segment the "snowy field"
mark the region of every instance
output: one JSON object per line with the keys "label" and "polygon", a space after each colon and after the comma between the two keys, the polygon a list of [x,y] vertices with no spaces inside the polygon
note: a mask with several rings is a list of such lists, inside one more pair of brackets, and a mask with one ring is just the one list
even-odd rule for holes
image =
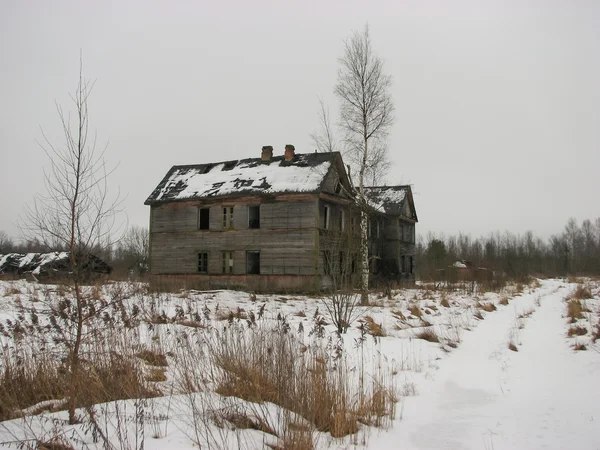
{"label": "snowy field", "polygon": [[[345,334],[338,335],[325,309],[326,298],[285,295],[259,295],[230,291],[187,291],[176,294],[151,294],[144,285],[120,283],[96,288],[91,295],[99,301],[119,295],[131,320],[113,327],[123,348],[113,343],[109,350],[116,353],[130,346],[157,397],[106,403],[78,411],[82,423],[68,426],[66,411],[51,411],[64,403],[60,397],[14,412],[16,419],[0,422],[0,443],[7,448],[38,448],[40,442],[63,442],[63,448],[170,449],[217,448],[354,448],[391,449],[600,449],[600,340],[596,344],[600,315],[600,282],[589,280],[540,280],[528,287],[509,286],[501,292],[474,293],[458,290],[448,291],[426,286],[395,291],[389,297],[374,294]],[[364,385],[372,400],[379,386],[394,403],[381,408],[381,415],[362,415],[357,430],[335,437],[279,404],[243,400],[224,390],[209,350],[221,351],[234,341],[238,352],[248,351],[246,336],[251,334],[270,343],[271,335],[285,335],[294,358],[307,360],[313,353],[334,376],[343,376],[351,399],[354,391]],[[16,281],[0,281],[0,337],[4,353],[3,372],[12,355],[30,351],[34,362],[45,355],[60,359],[60,340],[54,339],[47,306],[65,297],[61,287]],[[290,445],[284,437],[295,429],[308,430],[309,443]],[[143,357],[142,348],[161,356],[160,361]],[[264,352],[278,351],[265,343]]]}

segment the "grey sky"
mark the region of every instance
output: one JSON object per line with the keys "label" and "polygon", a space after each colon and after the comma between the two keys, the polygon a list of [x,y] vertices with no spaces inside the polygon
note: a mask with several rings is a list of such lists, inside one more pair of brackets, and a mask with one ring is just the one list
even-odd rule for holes
{"label": "grey sky", "polygon": [[317,128],[318,95],[330,104],[333,118],[338,112],[332,92],[345,36],[369,23],[374,47],[394,79],[393,94],[397,112],[389,140],[392,165],[387,184],[412,183],[421,232],[486,234],[494,230],[521,232],[530,229],[543,236],[560,231],[570,216],[582,219],[600,217],[600,1],[325,1],[246,1],[226,2],[190,1],[42,1],[0,0],[0,229],[18,238],[15,222],[24,205],[43,189],[42,170],[47,161],[35,140],[41,140],[40,126],[55,144],[62,140],[54,99],[65,106],[77,83],[79,50],[83,51],[85,75],[97,81],[89,105],[92,125],[101,143],[109,142],[106,159],[121,164],[111,179],[113,187],[128,195],[125,205],[131,224],[147,225],[149,211],[142,203],[171,166],[259,156],[262,145],[274,145],[277,155],[291,142],[299,153],[314,151],[309,134]]}

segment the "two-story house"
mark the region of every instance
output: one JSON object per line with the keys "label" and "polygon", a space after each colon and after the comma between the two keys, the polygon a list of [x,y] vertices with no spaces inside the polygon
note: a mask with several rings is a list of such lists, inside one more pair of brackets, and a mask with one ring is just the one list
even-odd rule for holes
{"label": "two-story house", "polygon": [[[287,145],[282,156],[273,156],[273,147],[262,147],[261,157],[197,165],[173,166],[145,202],[150,208],[150,273],[154,276],[193,278],[195,286],[209,288],[235,288],[265,291],[318,291],[331,285],[331,279],[347,260],[350,273],[359,273],[358,259],[348,243],[358,240],[359,213],[356,207],[355,194],[340,154],[336,152],[326,153],[296,154],[293,146]],[[370,252],[373,257],[372,271],[379,271],[393,277],[411,278],[414,250],[414,225],[417,220],[410,186],[369,188],[368,195],[372,205],[370,217]]]}

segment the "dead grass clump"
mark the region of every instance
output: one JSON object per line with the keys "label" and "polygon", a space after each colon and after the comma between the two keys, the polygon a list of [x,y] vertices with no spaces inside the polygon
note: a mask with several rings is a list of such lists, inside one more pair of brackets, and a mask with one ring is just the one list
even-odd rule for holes
{"label": "dead grass clump", "polygon": [[517,317],[520,319],[522,319],[530,317],[535,311],[535,308],[531,308],[531,309],[525,310]]}
{"label": "dead grass clump", "polygon": [[148,364],[153,366],[164,367],[168,366],[166,355],[162,353],[148,349],[144,349],[140,351],[134,355],[143,360]]}
{"label": "dead grass clump", "polygon": [[451,306],[450,305],[447,296],[447,292],[445,291],[443,291],[441,295],[441,300],[440,305],[447,308]]}
{"label": "dead grass clump", "polygon": [[62,438],[57,437],[47,441],[37,441],[37,449],[42,450],[76,450],[70,444],[69,442]]}
{"label": "dead grass clump", "polygon": [[429,342],[437,343],[439,342],[439,338],[432,326],[420,330],[415,334],[415,338],[425,340]]}
{"label": "dead grass clump", "polygon": [[306,313],[303,311],[297,311],[294,315],[298,317],[306,317]]}
{"label": "dead grass clump", "polygon": [[575,326],[577,327],[570,327],[568,331],[568,337],[579,336],[581,336],[587,334],[587,328],[579,326]]}
{"label": "dead grass clump", "polygon": [[582,300],[589,299],[593,298],[590,288],[580,283],[570,296],[571,299]]}
{"label": "dead grass clump", "polygon": [[419,307],[415,304],[413,304],[409,306],[409,310],[412,315],[418,318],[422,318],[422,312]]}
{"label": "dead grass clump", "polygon": [[508,345],[508,349],[515,352],[518,352],[518,349],[516,345],[513,341],[509,341]]}
{"label": "dead grass clump", "polygon": [[[12,419],[18,416],[18,411],[45,401],[64,398],[68,389],[65,374],[65,368],[61,364],[46,358],[36,361],[26,355],[4,355],[3,370],[0,374],[0,421]],[[17,358],[11,356],[18,356],[19,364]]]}
{"label": "dead grass clump", "polygon": [[217,310],[215,319],[219,321],[223,321],[227,320],[229,321],[238,320],[244,320],[248,317],[244,309],[239,307],[235,310]]}
{"label": "dead grass clump", "polygon": [[18,288],[13,286],[14,287],[7,288],[6,287],[4,296],[13,295],[17,295],[21,294],[21,292]]}
{"label": "dead grass clump", "polygon": [[583,351],[587,350],[587,347],[582,343],[576,343],[573,348],[574,348],[575,351]]}
{"label": "dead grass clump", "polygon": [[583,312],[589,312],[589,310],[580,300],[576,299],[570,299],[567,303],[567,316],[570,320],[570,323],[574,323],[578,320],[584,318]]}
{"label": "dead grass clump", "polygon": [[400,320],[405,322],[406,318],[402,312],[398,310],[392,310],[391,313],[395,318]]}
{"label": "dead grass clump", "polygon": [[250,417],[243,412],[239,411],[227,411],[220,417],[227,421],[239,429],[251,429],[260,431],[269,434],[276,436],[276,432],[261,418],[255,417]]}
{"label": "dead grass clump", "polygon": [[378,337],[383,337],[387,336],[387,335],[382,325],[375,322],[371,316],[366,316],[362,319],[366,324],[367,328],[367,332],[373,336]]}
{"label": "dead grass clump", "polygon": [[509,299],[507,295],[502,295],[498,303],[505,306],[509,304]]}
{"label": "dead grass clump", "polygon": [[[66,402],[62,401],[69,393],[69,377],[67,369],[61,361],[48,358],[33,357],[24,353],[9,355],[5,353],[3,363],[4,369],[0,375],[0,421],[17,417],[21,411],[36,405],[35,409],[27,410],[27,415],[49,410],[66,408]],[[81,361],[79,376],[76,382],[80,385],[77,406],[87,406],[114,400],[155,397],[160,393],[147,386],[142,374],[133,358],[111,352],[109,353],[91,354]]]}
{"label": "dead grass clump", "polygon": [[496,306],[492,303],[491,302],[487,303],[482,303],[478,301],[475,306],[479,309],[488,312],[492,312],[497,310]]}
{"label": "dead grass clump", "polygon": [[145,375],[145,380],[149,382],[162,382],[167,381],[167,378],[166,373],[164,368],[159,368],[155,367],[157,368],[153,368]]}
{"label": "dead grass clump", "polygon": [[484,318],[484,317],[479,309],[476,309],[473,315],[476,319],[483,320]]}
{"label": "dead grass clump", "polygon": [[[377,414],[381,414],[381,400],[388,417],[392,411],[391,397],[386,397],[382,400],[376,389],[350,383],[349,377],[351,373],[342,361],[338,360],[335,367],[330,366],[327,354],[317,347],[305,348],[302,353],[300,344],[292,333],[263,329],[259,327],[240,333],[236,324],[227,328],[221,337],[210,341],[208,347],[210,356],[215,368],[216,392],[222,395],[238,397],[255,403],[271,402],[304,418],[317,430],[330,433],[334,438],[357,432],[359,421],[371,422]],[[381,383],[385,389],[387,384]]]}

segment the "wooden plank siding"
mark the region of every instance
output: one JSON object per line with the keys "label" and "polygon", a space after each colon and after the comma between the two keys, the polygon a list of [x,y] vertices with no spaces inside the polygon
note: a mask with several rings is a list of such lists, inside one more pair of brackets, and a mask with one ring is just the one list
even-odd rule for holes
{"label": "wooden plank siding", "polygon": [[[203,201],[169,203],[152,206],[151,219],[151,234],[152,274],[189,274],[198,273],[197,260],[199,252],[208,252],[208,274],[222,274],[222,251],[233,251],[233,275],[246,274],[246,251],[260,251],[260,273],[267,275],[315,275],[318,271],[317,244],[316,195],[298,195],[279,198],[268,198],[254,197],[223,199],[211,202]],[[260,229],[250,229],[248,223],[248,206],[260,206]],[[199,208],[210,208],[209,230],[199,230]],[[223,228],[223,207],[233,207],[233,226],[227,230]]]}

